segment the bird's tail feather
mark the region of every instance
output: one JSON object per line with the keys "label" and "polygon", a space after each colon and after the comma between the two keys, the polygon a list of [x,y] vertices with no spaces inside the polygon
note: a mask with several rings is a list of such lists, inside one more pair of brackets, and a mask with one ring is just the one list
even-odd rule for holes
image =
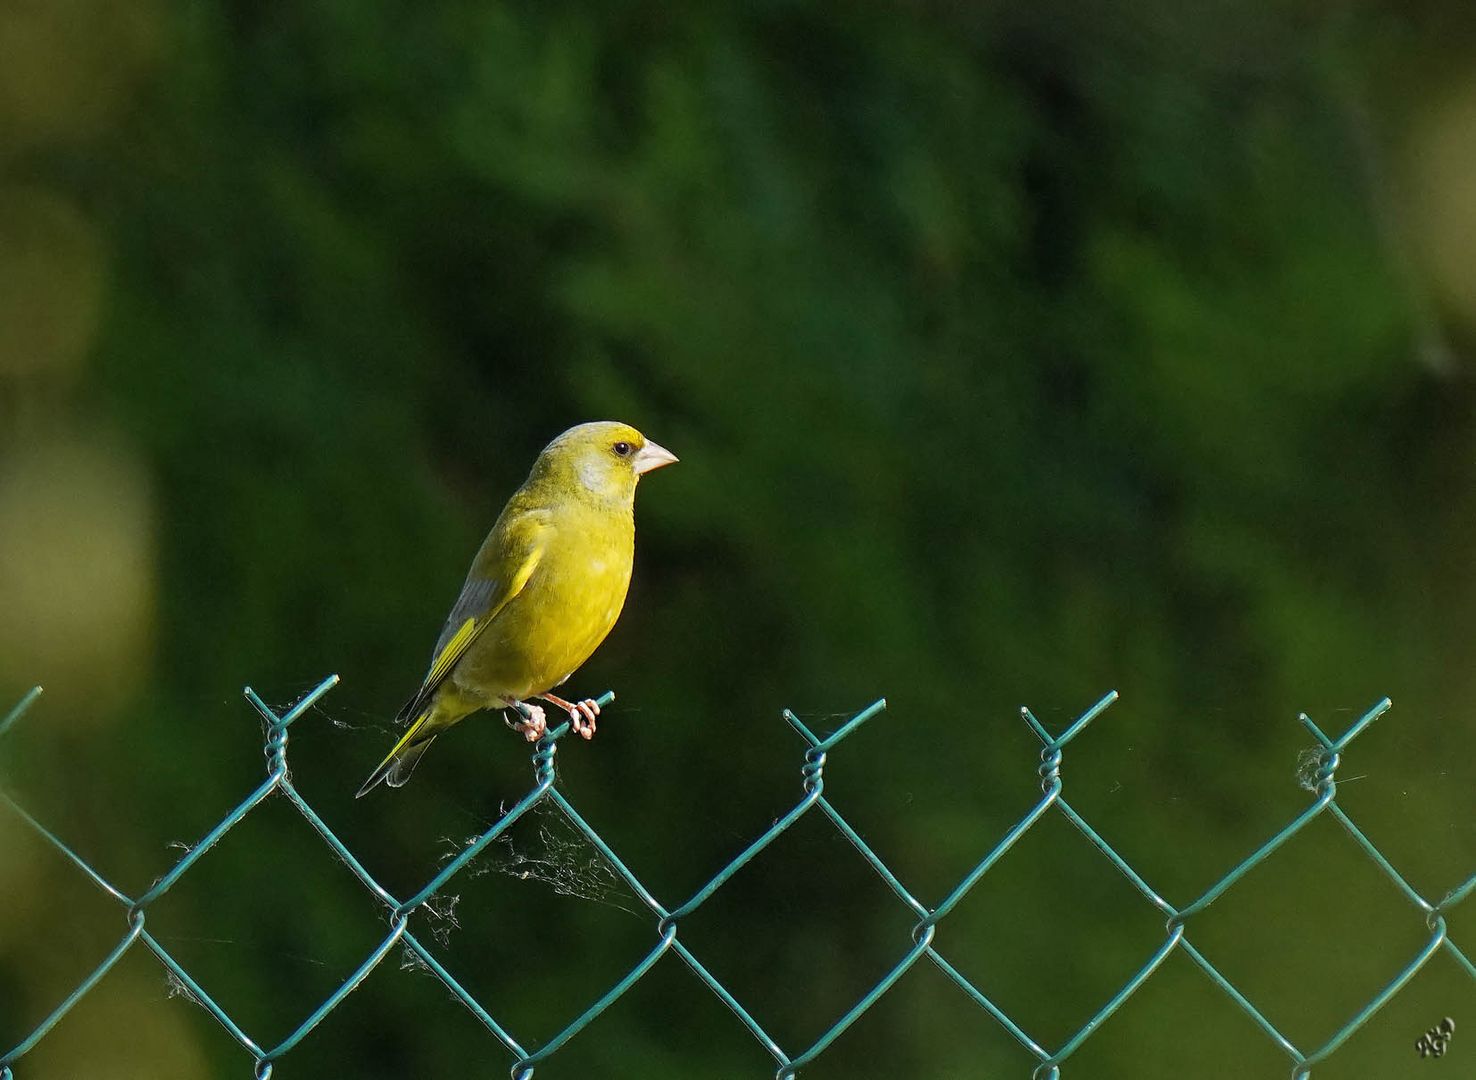
{"label": "bird's tail feather", "polygon": [[438,733],[441,725],[431,724],[435,708],[425,710],[414,722],[362,785],[355,797],[359,799],[383,781],[390,787],[400,787],[408,780],[416,765]]}

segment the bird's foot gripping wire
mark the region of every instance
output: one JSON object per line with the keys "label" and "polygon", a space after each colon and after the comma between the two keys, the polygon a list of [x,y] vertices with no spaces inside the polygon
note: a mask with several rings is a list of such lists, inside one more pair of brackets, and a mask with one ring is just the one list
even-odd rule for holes
{"label": "bird's foot gripping wire", "polygon": [[586,740],[592,739],[596,732],[597,717],[601,714],[601,706],[593,699],[585,699],[573,704],[550,694],[541,694],[541,698],[562,709],[569,715],[572,730]]}
{"label": "bird's foot gripping wire", "polygon": [[536,742],[546,734],[548,727],[544,711],[541,706],[515,701],[510,705],[519,718],[515,721],[509,719],[504,712],[504,720],[510,728],[522,734],[528,742]]}

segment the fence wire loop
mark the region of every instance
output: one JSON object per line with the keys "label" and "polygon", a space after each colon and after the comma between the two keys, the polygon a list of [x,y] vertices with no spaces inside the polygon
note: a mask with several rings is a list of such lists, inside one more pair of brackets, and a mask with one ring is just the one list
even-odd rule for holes
{"label": "fence wire loop", "polygon": [[[247,687],[244,695],[263,720],[266,778],[136,899],[123,892],[0,788],[0,803],[125,909],[125,935],[53,1010],[0,1057],[0,1080],[17,1080],[12,1068],[139,942],[164,966],[173,986],[212,1016],[251,1058],[254,1080],[270,1080],[275,1062],[292,1051],[397,947],[441,982],[512,1056],[511,1080],[533,1080],[538,1065],[556,1053],[672,952],[717,997],[776,1062],[775,1080],[793,1080],[925,957],[1036,1060],[1031,1080],[1061,1080],[1064,1063],[1151,978],[1172,952],[1181,952],[1290,1059],[1293,1080],[1304,1080],[1408,984],[1432,956],[1444,950],[1475,981],[1476,966],[1448,936],[1445,914],[1476,891],[1476,873],[1432,904],[1417,892],[1337,804],[1336,772],[1346,747],[1392,706],[1385,697],[1333,740],[1305,713],[1298,718],[1318,742],[1311,804],[1191,902],[1178,908],[1160,896],[1064,798],[1063,749],[1118,698],[1115,691],[1105,695],[1054,737],[1026,707],[1019,714],[1042,743],[1038,769],[1042,796],[934,907],[919,901],[824,795],[824,770],[829,752],[887,706],[879,699],[822,739],[788,709],[781,714],[805,742],[799,800],[683,903],[667,909],[556,787],[556,745],[572,727],[566,721],[540,737],[532,753],[534,787],[409,898],[400,901],[377,881],[293,785],[287,759],[288,728],[338,682],[332,675],[280,714]],[[354,971],[287,1036],[274,1046],[251,1037],[147,929],[147,910],[235,825],[273,794],[286,797],[385,910],[389,930]],[[468,863],[533,808],[549,801],[589,842],[655,918],[656,943],[634,967],[539,1049],[527,1050],[418,939],[410,923]],[[817,806],[914,916],[909,940],[889,971],[808,1047],[795,1053],[785,1050],[680,937],[680,923],[795,823]],[[1413,958],[1320,1046],[1304,1051],[1283,1034],[1189,939],[1188,925],[1243,877],[1324,812],[1331,814],[1363,852],[1421,914],[1430,936]],[[938,926],[1012,847],[1052,809],[1061,814],[1164,916],[1165,938],[1108,1001],[1053,1052],[1037,1041],[944,956],[935,944]],[[2,738],[42,694],[37,686],[0,720]]]}
{"label": "fence wire loop", "polygon": [[555,778],[554,758],[557,751],[557,743],[546,735],[538,742],[533,756],[535,780],[540,785],[551,784]]}

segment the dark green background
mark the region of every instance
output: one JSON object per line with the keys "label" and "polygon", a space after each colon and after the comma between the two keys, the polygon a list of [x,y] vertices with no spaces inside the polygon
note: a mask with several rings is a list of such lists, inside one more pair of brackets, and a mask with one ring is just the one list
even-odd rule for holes
{"label": "dark green background", "polygon": [[[404,896],[532,783],[525,746],[489,716],[440,742],[406,789],[351,796],[387,745],[476,544],[545,441],[585,418],[626,419],[683,458],[641,486],[636,576],[624,618],[574,689],[619,692],[595,742],[561,748],[562,789],[663,900],[677,903],[798,798],[802,744],[778,716],[789,705],[822,731],[881,694],[891,709],[830,756],[826,791],[919,896],[935,903],[1037,798],[1037,744],[1016,713],[1027,702],[1054,731],[1112,687],[1123,699],[1066,753],[1071,800],[1173,903],[1187,903],[1306,804],[1295,777],[1303,708],[1335,732],[1386,693],[1396,708],[1345,755],[1343,801],[1417,888],[1437,897],[1476,867],[1471,798],[1476,418],[1468,361],[1476,320],[1458,270],[1476,271],[1472,175],[1441,188],[1442,162],[1476,161],[1471,22],[1460,3],[445,4],[60,1],[0,12],[0,54],[28,65],[0,82],[0,302],[20,336],[0,348],[0,573],[69,599],[42,624],[11,603],[0,698],[44,680],[49,693],[0,749],[5,785],[127,890],[140,891],[261,777],[259,733],[241,685],[284,705],[332,671],[344,682],[292,731],[293,778],[373,872]],[[380,939],[384,915],[284,803],[259,809],[150,913],[149,927],[260,1042],[284,1037]],[[819,816],[796,827],[683,927],[683,937],[792,1053],[808,1045],[908,948],[908,914]],[[1327,821],[1318,823],[1191,925],[1192,939],[1302,1047],[1320,1044],[1426,940],[1422,920]],[[654,930],[553,817],[539,814],[448,891],[460,896],[442,957],[527,1046],[548,1040],[646,952]],[[940,928],[939,947],[1045,1045],[1064,1042],[1162,941],[1161,920],[1069,826],[1047,819]],[[252,1062],[139,951],[16,1068],[16,1079],[249,1077]],[[504,1076],[510,1058],[428,975],[399,969],[397,953],[273,1074],[276,1079]],[[123,932],[124,917],[10,820],[0,825],[0,1050],[28,1032]],[[537,1073],[538,1077],[764,1077],[773,1062],[674,956]],[[1289,1061],[1179,956],[1068,1062],[1070,1079],[1287,1076]],[[924,963],[803,1076],[1029,1077],[1030,1056]],[[1443,955],[1316,1077],[1466,1076],[1476,1055],[1476,988]],[[1412,1041],[1446,1014],[1459,1026],[1445,1062],[1418,1063]],[[134,537],[146,555],[122,568],[97,515]],[[115,587],[135,597],[136,624],[94,618]]]}

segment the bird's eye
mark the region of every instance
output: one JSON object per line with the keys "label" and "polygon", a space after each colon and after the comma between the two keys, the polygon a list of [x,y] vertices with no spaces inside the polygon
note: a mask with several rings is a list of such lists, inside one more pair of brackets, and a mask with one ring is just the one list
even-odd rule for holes
{"label": "bird's eye", "polygon": [[615,443],[612,448],[615,454],[622,457],[628,456],[632,452],[632,447],[630,443],[623,441]]}

